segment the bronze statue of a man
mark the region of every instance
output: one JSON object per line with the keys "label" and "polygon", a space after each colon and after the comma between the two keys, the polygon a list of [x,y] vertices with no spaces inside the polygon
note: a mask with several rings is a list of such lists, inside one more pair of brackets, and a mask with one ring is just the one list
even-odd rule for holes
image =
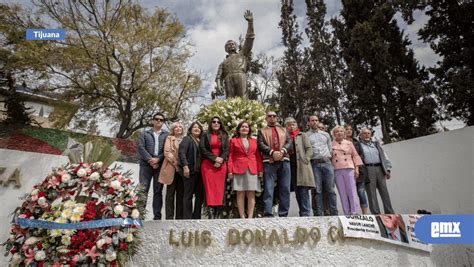
{"label": "bronze statue of a man", "polygon": [[237,52],[237,43],[232,40],[227,41],[225,45],[225,50],[228,54],[225,60],[220,64],[217,75],[216,80],[217,85],[216,90],[217,95],[223,95],[225,91],[226,98],[233,97],[241,97],[246,99],[248,98],[247,87],[247,76],[246,74],[249,68],[249,59],[255,36],[253,25],[253,15],[248,9],[243,16],[247,20],[248,24],[247,32],[243,46],[241,50]]}

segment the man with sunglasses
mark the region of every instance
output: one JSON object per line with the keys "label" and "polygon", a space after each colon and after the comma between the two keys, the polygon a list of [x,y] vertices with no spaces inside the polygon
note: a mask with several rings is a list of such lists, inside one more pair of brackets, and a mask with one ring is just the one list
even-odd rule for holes
{"label": "man with sunglasses", "polygon": [[285,127],[280,126],[277,122],[278,118],[276,113],[272,111],[267,113],[266,122],[267,120],[267,126],[259,130],[258,135],[258,147],[262,154],[264,165],[264,190],[263,194],[264,208],[264,217],[273,217],[272,209],[273,207],[273,197],[275,184],[277,181],[280,201],[278,209],[278,217],[287,217],[290,205],[290,185],[291,181],[290,166],[288,151],[292,145],[291,139]]}
{"label": "man with sunglasses", "polygon": [[158,112],[153,117],[153,128],[142,133],[139,138],[138,145],[140,171],[139,176],[139,182],[145,198],[144,202],[145,208],[148,194],[153,179],[153,208],[154,220],[161,220],[162,215],[161,213],[163,202],[163,198],[162,193],[164,185],[158,182],[158,178],[164,157],[164,147],[165,141],[168,135],[168,131],[161,129],[166,119],[162,113]]}

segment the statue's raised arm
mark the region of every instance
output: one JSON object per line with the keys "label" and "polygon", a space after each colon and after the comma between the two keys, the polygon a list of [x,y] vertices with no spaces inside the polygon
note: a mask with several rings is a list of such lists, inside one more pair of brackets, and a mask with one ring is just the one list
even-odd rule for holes
{"label": "statue's raised arm", "polygon": [[242,50],[242,52],[245,56],[249,56],[251,52],[253,46],[253,42],[255,38],[254,28],[253,23],[253,15],[248,9],[244,14],[245,21],[246,19],[248,23],[247,31],[244,43]]}

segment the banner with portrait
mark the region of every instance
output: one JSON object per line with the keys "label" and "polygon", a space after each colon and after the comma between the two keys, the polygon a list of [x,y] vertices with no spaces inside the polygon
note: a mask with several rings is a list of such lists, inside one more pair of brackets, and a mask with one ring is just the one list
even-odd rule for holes
{"label": "banner with portrait", "polygon": [[415,234],[415,225],[417,221],[422,215],[381,214],[383,215],[357,215],[339,216],[343,231],[345,237],[363,238],[377,240],[418,249],[429,252],[432,252],[432,245],[424,243],[417,238]]}

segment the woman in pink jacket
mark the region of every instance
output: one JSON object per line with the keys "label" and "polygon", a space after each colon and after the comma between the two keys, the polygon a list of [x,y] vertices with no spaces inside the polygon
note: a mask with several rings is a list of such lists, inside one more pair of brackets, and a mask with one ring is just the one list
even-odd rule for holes
{"label": "woman in pink jacket", "polygon": [[353,214],[358,214],[359,208],[359,202],[355,180],[359,173],[359,166],[364,165],[354,146],[351,142],[344,139],[345,135],[344,127],[340,126],[336,126],[331,132],[333,137],[332,148],[332,161],[335,171],[335,178],[337,187],[343,208],[344,214],[348,215]]}

